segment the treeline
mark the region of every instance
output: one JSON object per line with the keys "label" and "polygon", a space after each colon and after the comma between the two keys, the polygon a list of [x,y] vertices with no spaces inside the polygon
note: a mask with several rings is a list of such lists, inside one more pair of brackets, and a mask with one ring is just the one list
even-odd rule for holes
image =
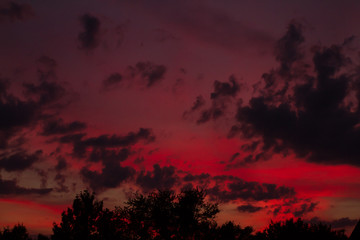
{"label": "treeline", "polygon": [[[38,235],[37,240],[141,240],[165,240],[169,239],[178,240],[251,240],[317,240],[321,239],[332,240],[343,240],[348,239],[343,230],[334,230],[329,226],[320,223],[316,224],[307,223],[299,219],[292,219],[282,222],[271,222],[267,228],[260,232],[255,232],[251,226],[242,227],[232,222],[227,222],[221,225],[216,223],[215,217],[219,212],[218,204],[205,202],[206,193],[202,190],[196,189],[189,189],[177,194],[171,191],[156,191],[147,195],[137,194],[130,198],[123,207],[115,207],[114,211],[103,207],[103,202],[96,200],[95,195],[87,191],[82,192],[76,196],[71,207],[62,213],[60,224],[53,223],[53,235],[49,238],[43,235]],[[16,225],[12,229],[6,228],[0,232],[0,240],[31,240],[24,225]]]}

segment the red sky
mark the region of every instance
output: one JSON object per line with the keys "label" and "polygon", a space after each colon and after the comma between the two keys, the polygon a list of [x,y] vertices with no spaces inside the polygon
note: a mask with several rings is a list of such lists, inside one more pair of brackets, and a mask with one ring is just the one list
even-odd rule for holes
{"label": "red sky", "polygon": [[51,233],[52,222],[59,221],[61,211],[71,204],[75,195],[85,189],[92,189],[107,207],[121,205],[132,192],[139,191],[145,193],[156,189],[169,188],[180,190],[189,186],[207,188],[209,201],[220,201],[219,223],[229,220],[261,229],[272,220],[300,217],[310,221],[320,221],[351,230],[359,218],[360,188],[360,125],[359,31],[358,27],[360,4],[354,1],[317,3],[313,1],[270,2],[266,1],[183,1],[170,3],[164,0],[146,1],[91,0],[87,1],[16,1],[1,1],[0,9],[0,174],[0,225],[4,226],[22,222],[33,233]]}

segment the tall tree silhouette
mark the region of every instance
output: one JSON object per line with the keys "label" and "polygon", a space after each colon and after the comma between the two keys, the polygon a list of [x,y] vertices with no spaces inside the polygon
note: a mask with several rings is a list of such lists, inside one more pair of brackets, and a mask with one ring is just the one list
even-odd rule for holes
{"label": "tall tree silhouette", "polygon": [[85,240],[116,239],[116,235],[119,231],[116,229],[121,229],[121,226],[117,225],[118,221],[116,221],[117,217],[115,212],[103,208],[103,202],[95,200],[95,195],[85,191],[76,196],[72,206],[62,213],[61,223],[59,225],[54,223],[53,230],[52,240],[79,240],[77,239]]}

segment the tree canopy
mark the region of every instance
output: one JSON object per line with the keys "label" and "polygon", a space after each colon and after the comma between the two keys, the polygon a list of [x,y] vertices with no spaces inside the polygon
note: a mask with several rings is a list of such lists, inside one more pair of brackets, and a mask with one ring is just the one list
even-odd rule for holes
{"label": "tree canopy", "polygon": [[[145,195],[138,193],[129,198],[123,206],[110,210],[103,207],[103,202],[96,199],[95,194],[85,190],[76,196],[71,207],[62,213],[60,224],[54,223],[51,240],[180,240],[201,239],[212,240],[305,240],[325,239],[330,240],[344,240],[348,239],[343,230],[332,230],[330,225],[308,223],[300,219],[292,219],[280,222],[271,222],[268,227],[256,234],[251,226],[243,227],[230,221],[220,225],[214,220],[219,211],[218,204],[206,201],[206,191],[198,189],[187,189],[177,194],[171,190],[161,191],[155,191]],[[7,227],[0,231],[0,240],[31,240],[24,225],[18,224],[11,229]],[[46,236],[39,234],[37,240],[48,240]]]}

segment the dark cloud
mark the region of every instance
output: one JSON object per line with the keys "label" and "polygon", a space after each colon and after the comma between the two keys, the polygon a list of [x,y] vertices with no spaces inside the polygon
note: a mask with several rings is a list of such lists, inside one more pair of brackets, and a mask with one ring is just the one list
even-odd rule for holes
{"label": "dark cloud", "polygon": [[41,134],[45,136],[60,134],[67,134],[83,130],[86,128],[86,123],[78,121],[68,122],[70,123],[64,123],[63,119],[59,118],[60,119],[55,119],[49,120],[44,123],[42,132]]}
{"label": "dark cloud", "polygon": [[319,223],[319,222],[326,225],[330,225],[333,228],[338,229],[342,229],[348,227],[352,227],[356,225],[359,220],[357,219],[351,219],[347,217],[342,218],[329,221],[322,220],[318,217],[313,217],[315,218],[312,218],[307,222],[312,223]]}
{"label": "dark cloud", "polygon": [[35,102],[42,111],[46,108],[62,108],[71,102],[70,99],[67,99],[64,97],[69,95],[69,93],[65,87],[65,83],[61,82],[57,80],[56,72],[57,62],[50,57],[46,56],[41,56],[37,61],[37,65],[38,81],[34,82],[24,82],[23,85],[24,90],[23,93],[27,99]]}
{"label": "dark cloud", "polygon": [[214,83],[214,91],[210,94],[211,99],[216,99],[222,96],[226,96],[235,97],[236,95],[240,90],[240,86],[237,82],[234,76],[230,76],[229,81],[230,82],[221,82],[216,80]]}
{"label": "dark cloud", "polygon": [[280,62],[281,66],[280,67],[280,73],[285,74],[291,69],[292,64],[303,57],[303,54],[300,48],[301,45],[305,40],[302,33],[302,25],[294,21],[288,26],[286,34],[276,43],[275,48],[275,52],[276,60]]}
{"label": "dark cloud", "polygon": [[79,157],[84,157],[87,148],[91,147],[96,148],[111,148],[126,147],[137,143],[142,140],[146,142],[151,142],[155,140],[155,136],[153,134],[151,129],[144,128],[140,128],[138,132],[130,132],[124,136],[114,134],[112,135],[108,135],[106,134],[95,137],[85,138],[86,134],[82,133],[65,135],[57,140],[61,143],[69,143],[73,144],[73,152],[74,156]]}
{"label": "dark cloud", "polygon": [[102,151],[96,155],[101,158],[94,160],[92,156],[92,161],[102,161],[104,166],[101,171],[101,173],[91,170],[90,171],[88,167],[84,167],[80,172],[84,179],[90,186],[94,191],[101,191],[105,190],[109,188],[114,188],[118,186],[123,182],[129,179],[134,176],[136,172],[133,168],[129,167],[124,167],[120,165],[120,162],[125,161],[128,157],[130,153],[128,149],[125,148],[120,150],[117,154],[113,154],[115,152],[107,153],[107,150],[100,150]]}
{"label": "dark cloud", "polygon": [[32,83],[24,83],[23,85],[25,89],[25,94],[26,96],[34,98],[35,101],[40,105],[46,105],[51,104],[59,100],[65,96],[66,92],[65,88],[61,85],[58,83],[54,81],[40,81],[42,82],[36,84]]}
{"label": "dark cloud", "polygon": [[102,86],[104,90],[109,90],[113,89],[113,88],[118,86],[123,80],[123,76],[121,74],[117,73],[114,73],[102,81]]}
{"label": "dark cloud", "polygon": [[48,179],[48,172],[46,170],[42,169],[35,169],[35,170],[41,179],[40,178],[41,184],[41,188],[46,188]]}
{"label": "dark cloud", "polygon": [[318,204],[319,203],[310,202],[312,203],[304,203],[300,206],[301,207],[293,212],[294,217],[299,218],[297,217],[301,217],[308,213],[313,212]]}
{"label": "dark cloud", "polygon": [[85,14],[80,17],[80,21],[83,28],[83,31],[79,33],[78,38],[78,39],[80,43],[80,49],[88,50],[92,50],[99,46],[100,30],[101,21],[96,17],[89,14]]}
{"label": "dark cloud", "polygon": [[[85,138],[85,134],[73,134],[65,136],[59,139],[60,142],[73,144],[73,156],[86,159],[88,163],[101,162],[103,167],[100,171],[92,170],[90,169],[90,165],[83,168],[80,173],[86,183],[87,182],[92,189],[98,191],[103,191],[109,188],[114,188],[118,186],[123,182],[132,178],[136,172],[132,167],[125,166],[121,166],[121,162],[125,161],[131,153],[127,147],[131,146],[142,140],[147,142],[154,141],[155,138],[150,129],[140,128],[138,132],[130,132],[126,135],[122,136],[118,135],[102,135],[97,137]],[[91,149],[90,154],[87,154],[87,149]]]}
{"label": "dark cloud", "polygon": [[157,83],[164,78],[165,72],[166,74],[167,68],[163,65],[157,65],[148,61],[146,62],[138,62],[134,67],[129,65],[128,69],[133,77],[138,76],[140,76],[143,81],[145,82],[147,87],[151,87]]}
{"label": "dark cloud", "polygon": [[149,141],[150,142],[155,140],[155,136],[153,134],[151,129],[144,128],[140,128],[138,132],[130,132],[126,135],[125,136],[113,135],[101,135],[97,137],[88,138],[84,140],[83,139],[83,144],[87,146],[98,147],[122,147],[132,145],[136,143],[141,140]]}
{"label": "dark cloud", "polygon": [[251,204],[245,204],[247,205],[242,205],[237,207],[237,210],[240,212],[245,212],[254,213],[259,211],[263,209],[262,207],[255,206]]}
{"label": "dark cloud", "polygon": [[40,113],[37,102],[31,101],[24,101],[10,94],[5,91],[1,93],[2,97],[0,99],[0,115],[2,116],[0,120],[0,148],[6,148],[8,141],[14,134],[18,132],[24,127],[28,126],[35,121],[36,121]]}
{"label": "dark cloud", "polygon": [[205,123],[211,120],[215,120],[224,115],[228,106],[228,105],[232,98],[235,98],[241,89],[241,87],[233,75],[229,77],[229,82],[214,81],[214,91],[210,95],[211,103],[211,107],[202,111],[197,121],[197,124]]}
{"label": "dark cloud", "polygon": [[233,154],[229,160],[229,162],[232,162],[238,158],[240,154],[241,153],[237,152]]}
{"label": "dark cloud", "polygon": [[162,169],[158,164],[154,164],[156,165],[153,165],[153,171],[149,172],[141,171],[137,177],[136,182],[144,191],[150,191],[154,189],[169,189],[173,187],[177,181],[178,177],[176,173],[176,170],[174,166],[164,166]]}
{"label": "dark cloud", "polygon": [[40,160],[42,155],[42,151],[40,150],[39,150],[34,153],[30,154],[23,150],[14,153],[8,154],[1,154],[0,157],[0,169],[4,169],[9,172],[14,171],[22,171],[27,169]]}
{"label": "dark cloud", "polygon": [[195,102],[194,101],[193,105],[190,110],[188,110],[183,113],[183,117],[185,118],[190,114],[196,111],[204,106],[206,102],[203,96],[202,95],[198,95],[200,96],[197,96]]}
{"label": "dark cloud", "polygon": [[0,22],[7,20],[12,21],[10,22],[18,21],[22,21],[28,18],[33,16],[34,14],[32,7],[28,4],[20,4],[13,1],[9,1],[9,2],[0,5]]}
{"label": "dark cloud", "polygon": [[52,190],[52,188],[26,188],[22,187],[17,184],[16,180],[5,180],[0,177],[0,195],[7,195],[5,196],[14,195],[20,195],[35,194],[44,195],[49,194]]}
{"label": "dark cloud", "polygon": [[55,181],[57,185],[54,189],[57,192],[69,192],[69,187],[65,185],[66,179],[66,177],[64,173],[68,168],[68,164],[64,158],[62,157],[58,157],[58,161],[54,169],[56,172],[56,176],[55,174],[54,181]]}
{"label": "dark cloud", "polygon": [[190,182],[194,181],[198,181],[200,182],[205,181],[211,179],[211,175],[207,173],[202,173],[198,175],[194,175],[189,173],[183,177],[183,181],[187,182],[192,181]]}
{"label": "dark cloud", "polygon": [[46,56],[43,56],[37,60],[38,66],[38,81],[34,83],[27,82],[22,84],[23,90],[23,96],[13,95],[10,89],[10,81],[7,79],[0,79],[0,114],[2,117],[0,120],[0,148],[4,148],[8,146],[8,142],[19,132],[25,128],[36,125],[46,115],[50,113],[48,111],[45,115],[45,111],[65,106],[64,100],[66,101],[64,97],[67,93],[66,89],[61,84],[57,82],[55,73],[56,61],[51,58]]}
{"label": "dark cloud", "polygon": [[68,166],[68,164],[64,158],[60,157],[59,159],[58,157],[58,162],[56,166],[55,165],[55,170],[58,171],[66,170]]}
{"label": "dark cloud", "polygon": [[284,199],[281,203],[277,203],[273,205],[267,206],[267,208],[272,209],[268,211],[268,213],[272,213],[275,217],[276,216],[280,214],[285,215],[289,217],[293,217],[297,218],[305,216],[307,214],[315,211],[319,202],[314,202],[310,199],[297,198],[296,196],[292,196],[294,197]]}
{"label": "dark cloud", "polygon": [[132,178],[136,172],[132,167],[123,167],[120,163],[124,161],[129,157],[130,153],[129,147],[141,141],[150,142],[155,140],[155,136],[153,134],[151,129],[140,128],[137,132],[130,132],[126,135],[102,135],[95,137],[85,138],[86,134],[81,133],[77,134],[69,134],[56,139],[61,143],[69,143],[73,145],[73,156],[80,158],[85,158],[88,164],[92,163],[101,162],[103,167],[100,171],[91,170],[90,165],[83,168],[80,173],[86,183],[87,182],[92,189],[98,191],[103,191],[109,188],[115,188],[125,181]]}
{"label": "dark cloud", "polygon": [[57,185],[57,186],[53,189],[57,192],[63,193],[62,192],[68,193],[70,191],[68,186],[65,185],[66,180],[66,176],[65,175],[61,173],[57,173],[54,178],[54,182],[55,181]]}
{"label": "dark cloud", "polygon": [[261,153],[253,153],[246,155],[242,154],[241,156],[240,153],[236,154],[233,155],[228,162],[223,162],[227,165],[225,165],[225,171],[230,170],[242,167],[245,167],[249,165],[250,164],[255,163],[261,160],[266,160],[270,158],[271,157],[270,154],[268,154],[264,152],[259,152]]}
{"label": "dark cloud", "polygon": [[[255,182],[248,182],[238,178],[230,176],[223,175],[214,177],[217,183],[213,188],[208,189],[208,193],[211,198],[224,202],[228,202],[236,200],[244,200],[265,201],[275,199],[281,199],[294,197],[296,191],[292,188],[283,186],[278,186],[274,184],[261,183]],[[226,184],[225,183],[226,181],[230,181]]]}
{"label": "dark cloud", "polygon": [[[360,111],[358,95],[360,83],[360,77],[348,67],[353,63],[344,53],[341,45],[335,45],[328,47],[316,47],[312,48],[314,75],[310,75],[309,64],[301,64],[301,55],[298,49],[303,40],[299,26],[291,24],[285,36],[277,44],[277,59],[280,63],[280,68],[270,72],[271,78],[270,83],[267,76],[263,78],[264,87],[257,89],[258,95],[251,98],[248,105],[239,104],[236,118],[239,124],[232,128],[231,137],[236,130],[241,133],[244,138],[251,139],[262,139],[262,144],[258,145],[257,150],[266,153],[279,153],[286,154],[291,150],[299,157],[304,157],[309,161],[328,164],[350,164],[359,166],[360,150],[356,143],[360,141]],[[287,72],[286,77],[282,73],[285,68]]]}

